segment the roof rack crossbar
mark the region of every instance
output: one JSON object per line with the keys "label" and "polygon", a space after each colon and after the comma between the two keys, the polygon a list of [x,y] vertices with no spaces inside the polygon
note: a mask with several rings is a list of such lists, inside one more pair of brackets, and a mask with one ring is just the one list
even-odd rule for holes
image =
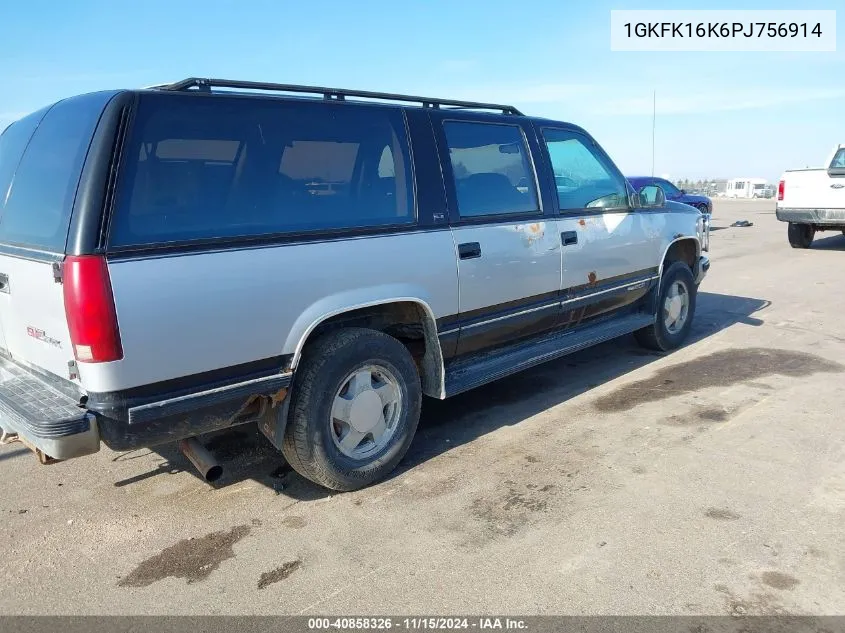
{"label": "roof rack crossbar", "polygon": [[518,109],[510,105],[496,104],[415,96],[411,95],[329,88],[325,87],[219,79],[213,79],[192,77],[181,81],[155,87],[158,89],[172,91],[187,91],[193,89],[207,91],[213,88],[224,88],[301,93],[322,94],[324,99],[344,101],[346,97],[352,97],[419,103],[425,108],[439,109],[442,105],[465,109],[480,109],[501,111],[505,114],[523,115]]}

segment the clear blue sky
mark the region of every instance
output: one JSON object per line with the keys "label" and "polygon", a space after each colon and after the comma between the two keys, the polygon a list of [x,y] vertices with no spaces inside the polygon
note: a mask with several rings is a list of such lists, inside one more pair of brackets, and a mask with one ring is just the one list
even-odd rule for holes
{"label": "clear blue sky", "polygon": [[759,176],[774,180],[784,168],[820,164],[835,143],[845,142],[845,36],[839,35],[837,53],[635,53],[610,51],[610,9],[700,8],[787,9],[839,9],[837,31],[845,34],[845,7],[840,0],[820,0],[808,5],[778,0],[735,2],[677,0],[673,2],[542,0],[429,0],[425,2],[316,0],[144,0],[130,4],[101,0],[28,0],[5,3],[0,29],[0,129],[15,118],[62,97],[102,88],[135,87],[198,75],[417,93],[513,103],[528,113],[575,122],[589,129],[628,175],[650,172],[652,89],[657,91],[656,172],[676,178]]}

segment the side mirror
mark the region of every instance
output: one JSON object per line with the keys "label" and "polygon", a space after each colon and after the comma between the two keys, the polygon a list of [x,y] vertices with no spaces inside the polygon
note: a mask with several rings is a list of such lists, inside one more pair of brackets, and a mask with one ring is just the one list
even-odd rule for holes
{"label": "side mirror", "polygon": [[640,207],[659,208],[664,206],[666,198],[662,188],[656,185],[644,185],[638,192]]}

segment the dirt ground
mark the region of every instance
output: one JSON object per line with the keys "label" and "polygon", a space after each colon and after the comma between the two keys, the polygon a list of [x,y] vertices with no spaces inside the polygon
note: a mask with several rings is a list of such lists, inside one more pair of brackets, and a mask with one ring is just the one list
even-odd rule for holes
{"label": "dirt ground", "polygon": [[[383,484],[351,494],[332,495],[295,475],[256,430],[245,426],[215,437],[210,446],[227,470],[214,488],[200,481],[182,455],[170,449],[119,454],[104,450],[92,457],[42,468],[20,443],[0,448],[0,510],[4,537],[0,546],[0,612],[74,614],[222,613],[249,614],[845,614],[845,390],[845,295],[842,291],[845,236],[822,232],[811,250],[790,249],[785,226],[774,218],[774,201],[715,201],[710,274],[702,285],[691,343],[669,356],[645,352],[626,337],[443,402],[426,400],[418,436],[397,474]],[[751,228],[730,227],[738,218],[752,221]]]}

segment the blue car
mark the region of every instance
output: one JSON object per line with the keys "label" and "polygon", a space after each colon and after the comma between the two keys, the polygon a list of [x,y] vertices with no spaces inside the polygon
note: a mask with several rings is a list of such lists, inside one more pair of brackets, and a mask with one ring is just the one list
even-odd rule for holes
{"label": "blue car", "polygon": [[712,214],[712,203],[709,197],[700,195],[688,194],[683,190],[678,188],[666,179],[655,177],[628,177],[629,181],[636,191],[647,185],[657,185],[662,189],[665,195],[666,199],[686,204],[697,208],[704,214]]}

